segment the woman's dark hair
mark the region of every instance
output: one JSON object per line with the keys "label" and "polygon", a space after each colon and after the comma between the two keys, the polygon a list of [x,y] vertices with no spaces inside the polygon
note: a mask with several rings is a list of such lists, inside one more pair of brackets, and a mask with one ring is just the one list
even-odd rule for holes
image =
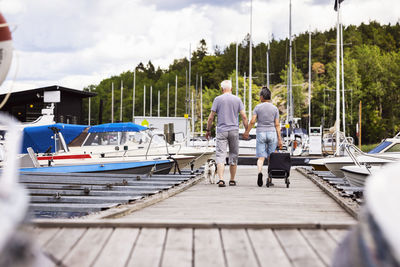
{"label": "woman's dark hair", "polygon": [[260,92],[260,97],[261,95],[264,99],[265,100],[271,100],[271,92],[268,87],[264,86],[263,86]]}

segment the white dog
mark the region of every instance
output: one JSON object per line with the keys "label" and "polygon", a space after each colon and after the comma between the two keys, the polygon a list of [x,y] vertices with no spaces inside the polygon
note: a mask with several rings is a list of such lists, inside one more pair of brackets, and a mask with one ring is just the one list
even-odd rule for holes
{"label": "white dog", "polygon": [[213,184],[215,184],[216,168],[216,164],[215,160],[211,159],[210,160],[209,159],[205,165],[205,167],[204,174],[206,183]]}

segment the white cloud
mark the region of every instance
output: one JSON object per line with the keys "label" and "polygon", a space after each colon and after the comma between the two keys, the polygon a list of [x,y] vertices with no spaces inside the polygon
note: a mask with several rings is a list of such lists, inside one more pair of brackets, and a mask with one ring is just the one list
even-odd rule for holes
{"label": "white cloud", "polygon": [[[91,84],[97,84],[103,79],[131,69],[140,62],[147,63],[150,59],[155,66],[167,67],[174,59],[188,56],[189,43],[195,50],[200,39],[205,39],[210,50],[217,45],[222,47],[236,41],[241,41],[249,30],[249,1],[235,1],[223,6],[224,1],[192,0],[188,1],[176,0],[171,1],[161,0],[132,0],[84,0],[80,1],[62,0],[0,0],[0,9],[9,23],[19,25],[13,35],[14,45],[19,56],[19,69],[14,88],[31,88],[56,84],[80,89]],[[253,0],[253,39],[255,43],[265,42],[270,34],[280,39],[288,37],[288,1],[276,0]],[[372,20],[376,20],[382,23],[396,23],[399,19],[400,1],[396,0],[377,1],[373,0],[352,0],[343,2],[343,20],[345,24],[358,24]],[[335,26],[336,14],[333,10],[333,1],[309,0],[293,0],[293,34],[313,29],[324,30]],[[11,72],[7,81],[2,88],[10,84]]]}

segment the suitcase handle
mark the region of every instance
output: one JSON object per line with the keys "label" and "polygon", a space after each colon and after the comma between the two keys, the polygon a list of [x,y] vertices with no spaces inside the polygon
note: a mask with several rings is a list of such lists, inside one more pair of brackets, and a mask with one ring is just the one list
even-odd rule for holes
{"label": "suitcase handle", "polygon": [[282,148],[281,150],[278,146],[275,151],[276,152],[281,153],[285,152],[289,151],[288,150],[287,146],[282,146]]}

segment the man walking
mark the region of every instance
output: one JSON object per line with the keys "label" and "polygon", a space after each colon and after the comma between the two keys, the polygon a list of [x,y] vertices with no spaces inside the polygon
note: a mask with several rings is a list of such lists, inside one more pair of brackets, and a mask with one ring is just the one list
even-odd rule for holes
{"label": "man walking", "polygon": [[232,95],[232,82],[229,80],[224,80],[221,84],[222,95],[219,96],[214,99],[210,114],[207,121],[206,138],[208,139],[211,133],[211,129],[215,115],[217,114],[216,152],[217,173],[219,177],[218,186],[223,188],[225,185],[224,176],[224,166],[226,159],[227,146],[229,146],[229,154],[230,176],[229,186],[235,186],[236,184],[235,177],[236,173],[239,149],[239,129],[238,114],[240,113],[245,128],[248,128],[248,121],[244,109],[244,105],[239,97]]}

